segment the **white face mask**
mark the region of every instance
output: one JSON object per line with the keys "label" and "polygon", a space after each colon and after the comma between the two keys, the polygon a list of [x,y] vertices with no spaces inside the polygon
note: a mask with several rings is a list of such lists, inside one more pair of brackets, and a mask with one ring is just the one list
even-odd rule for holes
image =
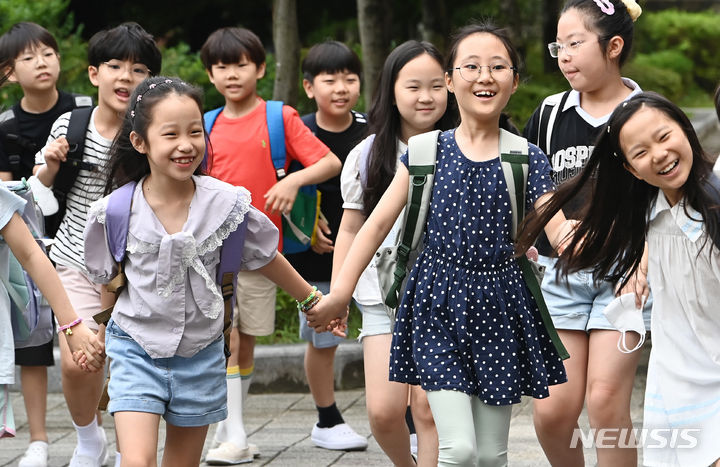
{"label": "white face mask", "polygon": [[[613,300],[603,311],[608,320],[621,334],[617,345],[620,352],[625,353],[630,353],[640,348],[644,343],[646,331],[642,311],[647,297],[643,297],[641,309],[636,308],[635,303],[635,293],[629,293],[620,296]],[[631,331],[638,333],[641,338],[634,348],[628,349],[626,343],[626,333]]]}

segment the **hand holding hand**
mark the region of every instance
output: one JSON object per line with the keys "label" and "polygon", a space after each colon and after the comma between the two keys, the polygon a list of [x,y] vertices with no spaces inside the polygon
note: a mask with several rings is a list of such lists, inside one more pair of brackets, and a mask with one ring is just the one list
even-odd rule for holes
{"label": "hand holding hand", "polygon": [[318,303],[306,313],[306,317],[309,327],[312,327],[317,333],[333,330],[331,323],[335,320],[339,320],[346,319],[348,312],[347,303],[341,303],[329,294],[321,299]]}
{"label": "hand holding hand", "polygon": [[87,372],[94,372],[101,371],[104,367],[106,355],[104,341],[83,323],[80,323],[72,327],[72,334],[66,336],[67,341],[75,363],[82,369]]}
{"label": "hand holding hand", "polygon": [[643,270],[642,266],[639,266],[628,282],[623,288],[616,291],[617,296],[629,293],[635,293],[635,304],[637,309],[642,309],[650,293],[650,289],[647,280],[647,271]]}

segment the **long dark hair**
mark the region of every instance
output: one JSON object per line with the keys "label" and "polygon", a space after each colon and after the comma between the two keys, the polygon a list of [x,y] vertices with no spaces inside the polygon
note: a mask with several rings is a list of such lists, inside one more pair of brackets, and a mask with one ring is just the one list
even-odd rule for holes
{"label": "long dark hair", "polygon": [[[170,94],[189,97],[196,102],[201,114],[203,108],[202,91],[176,77],[157,76],[145,80],[139,84],[133,93],[122,126],[109,151],[110,156],[106,169],[106,180],[104,194],[109,194],[116,188],[131,181],[137,182],[144,176],[150,173],[150,168],[146,155],[138,152],[133,146],[130,139],[130,134],[133,130],[145,140],[147,136],[147,130],[152,120],[152,114],[153,108]],[[195,174],[201,174],[201,167],[197,168]]]}
{"label": "long dark hair", "polygon": [[619,105],[614,111],[600,133],[591,156],[580,174],[560,187],[540,210],[531,212],[523,223],[516,247],[516,254],[526,251],[550,219],[588,183],[592,188],[591,202],[587,203],[575,235],[559,258],[558,265],[559,273],[563,275],[585,269],[592,269],[594,280],[606,280],[624,285],[638,267],[644,251],[649,216],[659,189],[633,176],[625,167],[627,159],[620,146],[619,135],[623,126],[641,108],[657,109],[678,124],[688,139],[693,155],[693,161],[688,178],[682,188],[686,203],[701,214],[709,239],[718,238],[718,201],[720,193],[709,185],[708,180],[712,175],[711,165],[687,116],[673,103],[656,93],[644,92]]}
{"label": "long dark hair", "polygon": [[[388,187],[396,171],[397,159],[397,141],[401,131],[401,117],[395,104],[394,87],[400,70],[410,61],[423,54],[428,54],[443,68],[443,60],[442,56],[435,46],[428,42],[411,40],[405,42],[397,47],[390,53],[385,61],[372,101],[368,114],[369,125],[368,134],[375,134],[368,160],[366,183],[363,193],[364,212],[366,216],[370,214]],[[445,113],[435,125],[435,129],[449,129],[455,124],[452,110],[446,109]]]}
{"label": "long dark hair", "polygon": [[608,43],[613,36],[618,36],[623,39],[624,43],[618,62],[619,66],[623,65],[627,59],[632,48],[634,32],[634,23],[624,3],[620,0],[606,0],[613,4],[614,10],[613,14],[608,14],[601,10],[600,6],[593,0],[568,0],[561,11],[561,15],[571,9],[577,9],[583,17],[586,29],[598,34],[598,43],[603,54],[606,55]]}

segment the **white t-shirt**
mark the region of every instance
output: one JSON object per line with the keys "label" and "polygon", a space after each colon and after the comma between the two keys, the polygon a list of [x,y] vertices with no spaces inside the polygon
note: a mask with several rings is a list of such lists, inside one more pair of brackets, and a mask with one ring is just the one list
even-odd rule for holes
{"label": "white t-shirt", "polygon": [[[86,133],[83,161],[96,165],[99,170],[92,171],[81,169],[67,196],[66,211],[56,235],[54,244],[50,251],[50,257],[55,263],[87,273],[84,257],[83,231],[87,221],[87,215],[90,204],[101,197],[104,189],[105,180],[101,172],[109,158],[109,151],[112,141],[100,135],[96,128],[94,120],[98,108],[94,108]],[[67,135],[67,131],[70,114],[69,112],[60,116],[53,125],[46,144],[36,155],[36,164],[45,164],[44,154],[48,145],[60,137]]]}
{"label": "white t-shirt", "polygon": [[[341,192],[343,199],[343,209],[349,209],[364,210],[363,197],[363,190],[359,167],[362,152],[369,151],[368,145],[372,143],[372,137],[367,137],[348,153],[341,175]],[[359,279],[353,294],[353,298],[362,305],[375,305],[383,303],[374,259],[363,272]],[[382,246],[388,246],[392,245],[400,229],[404,213],[404,209],[398,217],[389,233],[383,241]],[[399,166],[399,159],[407,150],[406,144],[398,140],[396,153]]]}

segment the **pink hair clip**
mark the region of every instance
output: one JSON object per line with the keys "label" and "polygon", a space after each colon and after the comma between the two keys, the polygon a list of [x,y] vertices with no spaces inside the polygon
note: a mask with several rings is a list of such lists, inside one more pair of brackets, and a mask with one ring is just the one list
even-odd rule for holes
{"label": "pink hair clip", "polygon": [[602,12],[603,12],[608,15],[612,15],[615,13],[615,9],[613,3],[609,0],[594,0],[594,2],[598,5]]}

